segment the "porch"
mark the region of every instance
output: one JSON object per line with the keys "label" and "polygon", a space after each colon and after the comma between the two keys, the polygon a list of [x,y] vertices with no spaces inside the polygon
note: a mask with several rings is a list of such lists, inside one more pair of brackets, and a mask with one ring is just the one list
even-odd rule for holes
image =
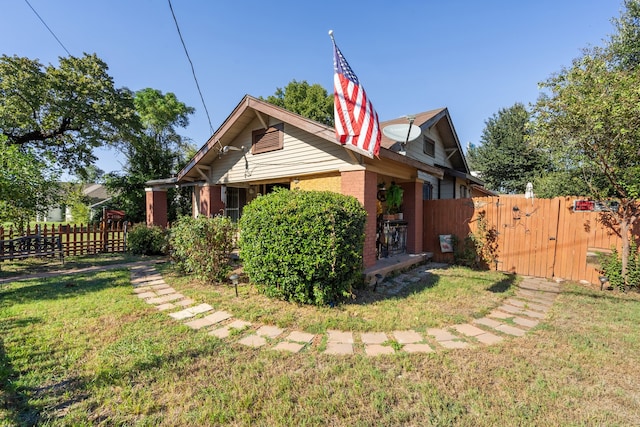
{"label": "porch", "polygon": [[365,269],[363,272],[364,279],[366,284],[374,283],[375,278],[378,273],[383,278],[395,272],[401,272],[410,268],[426,262],[433,258],[433,253],[429,252],[423,252],[418,254],[412,254],[404,253],[384,258],[378,259],[375,264]]}

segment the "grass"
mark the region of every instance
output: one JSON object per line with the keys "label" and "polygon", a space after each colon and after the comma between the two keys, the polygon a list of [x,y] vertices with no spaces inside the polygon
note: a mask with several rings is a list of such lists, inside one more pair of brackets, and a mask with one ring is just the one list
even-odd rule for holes
{"label": "grass", "polygon": [[[509,339],[493,346],[425,354],[399,354],[370,358],[363,355],[336,357],[310,351],[292,355],[245,347],[192,330],[133,296],[127,270],[114,270],[97,273],[0,284],[0,425],[111,425],[166,426],[219,425],[455,425],[466,426],[491,425],[639,425],[640,386],[636,373],[640,358],[640,295],[602,292],[566,283],[544,322],[522,338]],[[453,276],[439,275],[436,284],[421,291],[437,288],[459,276],[476,273],[458,269]],[[491,283],[504,290],[504,283],[487,273],[484,289]],[[210,295],[203,290],[198,299],[204,302]],[[195,297],[201,285],[188,289]],[[408,298],[396,302],[408,306]],[[242,296],[245,303],[254,297]]]}
{"label": "grass", "polygon": [[138,256],[123,252],[107,253],[94,255],[74,256],[66,256],[64,259],[64,264],[59,261],[57,257],[53,258],[29,258],[18,260],[4,261],[0,262],[0,279],[8,279],[27,275],[59,271],[67,271],[82,268],[105,265],[111,265],[139,261],[151,258]]}
{"label": "grass", "polygon": [[355,290],[353,299],[333,307],[309,307],[270,299],[260,294],[256,287],[246,283],[238,286],[239,297],[235,297],[235,289],[230,285],[220,285],[214,286],[196,281],[173,272],[169,264],[160,267],[167,282],[177,288],[184,294],[193,298],[197,295],[215,307],[222,307],[239,318],[249,321],[276,325],[283,328],[294,328],[313,333],[323,333],[330,329],[358,331],[386,331],[410,329],[423,332],[428,328],[466,322],[483,316],[496,307],[508,296],[514,295],[512,285],[518,277],[497,272],[480,272],[462,268],[435,269],[422,280],[406,287],[396,296],[390,297],[379,291],[365,290]]}

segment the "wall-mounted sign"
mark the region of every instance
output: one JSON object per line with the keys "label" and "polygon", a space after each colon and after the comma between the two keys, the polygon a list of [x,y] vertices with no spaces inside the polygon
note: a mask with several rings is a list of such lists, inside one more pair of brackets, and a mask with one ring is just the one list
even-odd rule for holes
{"label": "wall-mounted sign", "polygon": [[592,212],[613,211],[613,212],[617,211],[619,206],[618,202],[614,201],[603,202],[599,201],[590,200],[582,199],[584,200],[577,199],[579,200],[574,200],[573,211],[578,212]]}

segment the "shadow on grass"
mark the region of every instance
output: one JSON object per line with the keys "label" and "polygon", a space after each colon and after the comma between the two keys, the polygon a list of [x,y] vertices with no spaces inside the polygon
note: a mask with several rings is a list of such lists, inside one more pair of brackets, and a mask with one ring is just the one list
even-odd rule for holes
{"label": "shadow on grass", "polygon": [[29,282],[23,282],[13,285],[3,285],[0,289],[0,307],[24,303],[37,300],[49,300],[74,297],[92,292],[100,291],[106,288],[115,286],[113,284],[124,285],[129,285],[128,276],[126,281],[122,280],[118,284],[117,277],[113,275],[117,270],[110,270],[109,274],[93,273],[81,275],[65,275],[54,278],[38,279],[33,279]]}
{"label": "shadow on grass", "polygon": [[[70,406],[87,398],[90,395],[86,391],[86,382],[77,377],[67,378],[45,386],[29,388],[19,386],[19,373],[15,371],[4,345],[4,341],[0,337],[0,407],[6,411],[5,421],[17,426],[33,426],[38,425],[42,422],[50,421],[63,415]],[[46,397],[46,401],[54,401],[55,405],[46,405],[46,414],[44,413],[45,407],[31,404],[30,399],[36,401]]]}
{"label": "shadow on grass", "polygon": [[516,275],[509,275],[503,279],[486,289],[490,292],[495,293],[503,293],[508,291],[514,284],[516,280]]}

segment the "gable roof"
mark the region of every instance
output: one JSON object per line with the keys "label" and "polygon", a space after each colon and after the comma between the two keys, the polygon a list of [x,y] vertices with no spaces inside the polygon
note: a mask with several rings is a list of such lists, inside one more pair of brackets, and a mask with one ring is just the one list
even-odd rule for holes
{"label": "gable roof", "polygon": [[[249,95],[245,95],[239,103],[221,125],[181,171],[173,178],[149,181],[148,185],[156,186],[171,185],[202,180],[197,165],[208,166],[221,153],[224,147],[228,145],[253,121],[257,118],[265,128],[269,128],[269,117],[275,118],[330,142],[341,146],[346,150],[367,156],[366,162],[372,162],[377,160],[368,158],[368,154],[356,147],[348,144],[342,144],[336,139],[334,128],[304,117]],[[414,167],[441,178],[444,174],[442,169],[402,155],[388,149],[382,142],[379,159],[387,159]],[[435,117],[437,125],[440,115],[434,115],[427,112],[420,115],[422,121],[429,127],[431,122]],[[401,118],[383,123],[406,122],[406,119]],[[435,113],[444,111],[448,114],[445,109],[433,110]]]}
{"label": "gable roof", "polygon": [[189,175],[198,176],[192,172],[196,164],[200,163],[209,164],[222,150],[224,146],[228,145],[257,117],[265,128],[268,128],[269,117],[273,117],[328,141],[342,146],[346,149],[363,155],[363,151],[352,145],[343,145],[336,140],[334,128],[325,125],[274,105],[268,102],[253,97],[246,94],[229,116],[202,147],[185,167],[177,175],[178,182]]}
{"label": "gable roof", "polygon": [[[440,136],[446,152],[455,170],[469,174],[470,171],[462,150],[459,140],[451,119],[448,109],[445,107],[416,114],[413,124],[420,127],[423,131],[435,126]],[[386,121],[380,123],[381,128],[394,124],[408,124],[407,117],[401,117],[392,120]],[[381,143],[381,147],[389,149],[397,142],[383,135]],[[437,166],[444,167],[444,165],[438,165]]]}

